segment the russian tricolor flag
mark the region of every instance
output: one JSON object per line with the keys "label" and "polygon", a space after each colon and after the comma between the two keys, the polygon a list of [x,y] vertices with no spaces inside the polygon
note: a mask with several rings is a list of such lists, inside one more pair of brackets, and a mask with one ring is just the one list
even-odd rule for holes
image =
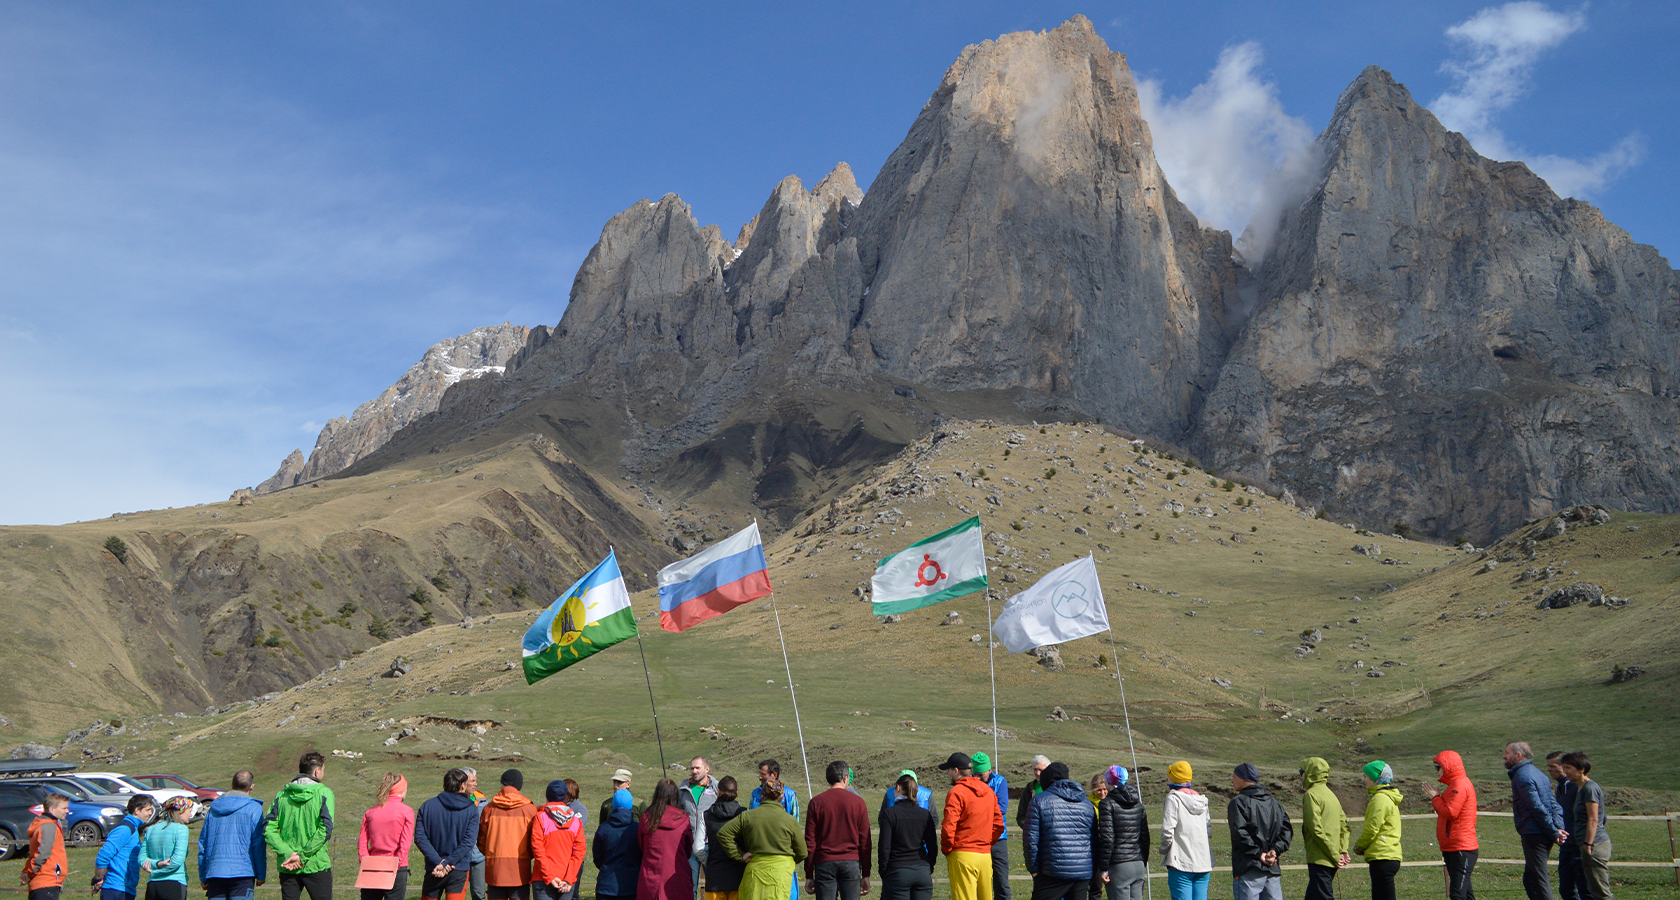
{"label": "russian tricolor flag", "polygon": [[756,521],[747,528],[692,557],[666,567],[659,572],[660,624],[667,631],[678,632],[744,604],[772,593],[762,543]]}

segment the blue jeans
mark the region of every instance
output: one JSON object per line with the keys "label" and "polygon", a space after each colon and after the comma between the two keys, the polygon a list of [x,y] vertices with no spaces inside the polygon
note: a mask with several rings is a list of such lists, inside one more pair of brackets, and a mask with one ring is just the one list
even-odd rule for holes
{"label": "blue jeans", "polygon": [[1211,879],[1211,872],[1191,873],[1168,867],[1167,880],[1171,900],[1207,900],[1209,883]]}

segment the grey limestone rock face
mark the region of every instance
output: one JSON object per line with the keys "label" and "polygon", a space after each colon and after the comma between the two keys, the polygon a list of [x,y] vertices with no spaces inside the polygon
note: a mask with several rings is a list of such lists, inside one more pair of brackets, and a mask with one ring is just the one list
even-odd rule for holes
{"label": "grey limestone rock face", "polygon": [[1345,91],[1321,140],[1325,160],[1316,190],[1284,214],[1275,249],[1258,270],[1261,305],[1238,339],[1202,414],[1196,443],[1216,466],[1288,486],[1310,501],[1356,510],[1370,521],[1403,521],[1434,535],[1460,529],[1481,539],[1580,501],[1668,512],[1680,506],[1680,279],[1654,248],[1637,244],[1588,204],[1558,197],[1522,164],[1484,159],[1457,133],[1447,131],[1385,72],[1372,66]]}
{"label": "grey limestone rock face", "polygon": [[398,381],[375,398],[359,406],[347,417],[335,417],[323,428],[307,461],[297,449],[287,457],[276,474],[253,489],[258,494],[268,493],[335,474],[378,449],[404,426],[436,410],[446,390],[461,380],[501,373],[515,355],[528,351],[529,328],[507,324],[482,328],[432,346]]}

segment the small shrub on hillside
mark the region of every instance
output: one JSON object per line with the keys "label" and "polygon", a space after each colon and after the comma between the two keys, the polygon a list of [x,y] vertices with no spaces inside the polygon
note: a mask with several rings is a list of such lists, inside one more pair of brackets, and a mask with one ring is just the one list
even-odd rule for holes
{"label": "small shrub on hillside", "polygon": [[1005,447],[1002,455],[1006,458],[1010,456],[1011,451],[1009,447]]}
{"label": "small shrub on hillside", "polygon": [[428,607],[419,618],[419,622],[422,627],[430,627],[436,622],[432,611]]}
{"label": "small shrub on hillside", "polygon": [[118,537],[113,535],[107,538],[103,545],[105,550],[111,553],[117,560],[121,564],[126,565],[128,558],[128,548],[125,542]]}
{"label": "small shrub on hillside", "polygon": [[1251,526],[1251,533],[1257,532],[1258,528],[1257,525],[1253,525],[1255,526]]}
{"label": "small shrub on hillside", "polygon": [[409,599],[416,603],[424,606],[430,602],[431,598],[430,592],[423,586],[416,586],[408,595]]}
{"label": "small shrub on hillside", "polygon": [[1135,485],[1136,481],[1135,477],[1129,475],[1127,478],[1127,485]]}
{"label": "small shrub on hillside", "polygon": [[1235,485],[1234,481],[1226,480],[1221,485],[1221,489],[1226,492],[1230,492],[1234,491]]}
{"label": "small shrub on hillside", "polygon": [[376,614],[372,616],[367,628],[369,635],[380,640],[390,640],[391,634],[388,622],[382,617]]}
{"label": "small shrub on hillside", "polygon": [[529,600],[531,596],[529,585],[522,579],[509,589],[510,596],[516,599],[523,600]]}
{"label": "small shrub on hillside", "polygon": [[452,581],[444,570],[440,570],[436,575],[432,576],[429,580],[434,587],[441,592],[449,592],[452,588]]}
{"label": "small shrub on hillside", "polygon": [[1410,537],[1412,530],[1411,526],[1401,521],[1397,521],[1392,524],[1391,529],[1393,533],[1405,537]]}
{"label": "small shrub on hillside", "polygon": [[1039,430],[1040,435],[1047,434],[1047,428],[1041,426]]}
{"label": "small shrub on hillside", "polygon": [[1054,478],[1057,472],[1056,468],[1052,467],[1046,469],[1044,472],[1044,478],[1049,479]]}
{"label": "small shrub on hillside", "polygon": [[324,590],[324,585],[320,581],[312,579],[310,582],[311,587],[317,591]]}
{"label": "small shrub on hillside", "polygon": [[1168,480],[1172,480],[1176,478],[1177,473],[1171,472],[1167,472],[1164,477]]}
{"label": "small shrub on hillside", "polygon": [[352,615],[359,610],[359,606],[355,603],[351,601],[347,601],[339,607],[338,611],[341,616],[348,617]]}
{"label": "small shrub on hillside", "polygon": [[1153,540],[1159,541],[1161,537],[1160,532],[1157,531],[1153,533]]}
{"label": "small shrub on hillside", "polygon": [[1013,521],[1013,519],[1010,523],[1010,527],[1016,531],[1021,531],[1024,527],[1017,521]]}

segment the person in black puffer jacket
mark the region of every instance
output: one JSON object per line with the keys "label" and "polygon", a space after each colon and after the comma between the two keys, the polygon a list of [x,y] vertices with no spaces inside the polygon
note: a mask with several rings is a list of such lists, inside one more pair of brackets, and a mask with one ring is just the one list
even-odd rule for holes
{"label": "person in black puffer jacket", "polygon": [[1150,843],[1150,827],[1147,814],[1136,785],[1129,783],[1129,772],[1116,764],[1104,773],[1109,789],[1099,808],[1097,837],[1095,849],[1095,868],[1107,886],[1107,900],[1141,900],[1145,895]]}
{"label": "person in black puffer jacket", "polygon": [[727,776],[718,781],[716,799],[702,814],[706,837],[703,864],[705,894],[718,893],[731,894],[737,892],[744,872],[745,864],[734,860],[717,842],[718,833],[727,824],[742,813],[743,809],[737,801],[739,786],[733,777]]}
{"label": "person in black puffer jacket", "polygon": [[1056,761],[1046,768],[1039,778],[1045,790],[1031,803],[1023,836],[1026,867],[1034,879],[1033,900],[1082,900],[1093,873],[1092,839],[1095,825],[1095,813],[1080,784],[1068,777],[1068,767]]}

